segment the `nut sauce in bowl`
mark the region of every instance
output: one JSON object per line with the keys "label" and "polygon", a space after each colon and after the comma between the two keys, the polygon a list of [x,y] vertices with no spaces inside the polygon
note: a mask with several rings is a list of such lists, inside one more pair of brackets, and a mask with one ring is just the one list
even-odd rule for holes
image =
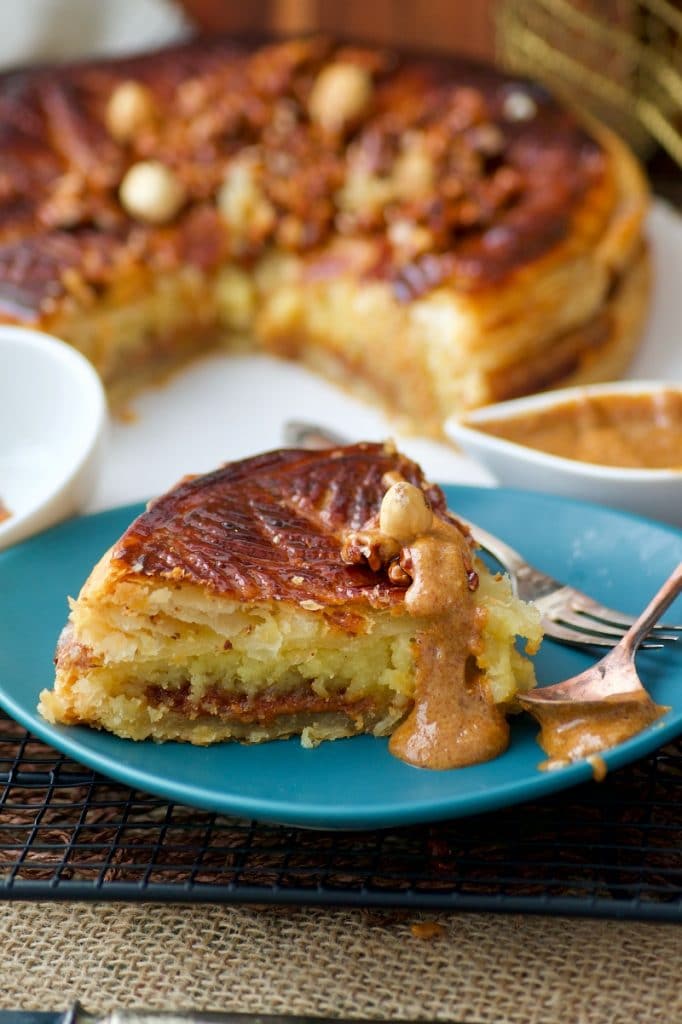
{"label": "nut sauce in bowl", "polygon": [[501,484],[561,494],[623,508],[636,513],[682,525],[682,387],[673,383],[633,381],[564,389],[485,407],[449,421],[445,431],[466,453],[484,464]]}

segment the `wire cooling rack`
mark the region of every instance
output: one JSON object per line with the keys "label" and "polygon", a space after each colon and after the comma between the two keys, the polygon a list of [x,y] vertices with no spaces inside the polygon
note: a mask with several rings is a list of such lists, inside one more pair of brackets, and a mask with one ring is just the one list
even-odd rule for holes
{"label": "wire cooling rack", "polygon": [[295,904],[552,913],[658,920],[682,920],[682,742],[609,776],[601,784],[589,784],[552,798],[477,817],[422,826],[370,832],[312,831],[230,818],[168,802],[111,781],[57,753],[3,715],[0,724],[0,896],[11,899],[54,899]]}

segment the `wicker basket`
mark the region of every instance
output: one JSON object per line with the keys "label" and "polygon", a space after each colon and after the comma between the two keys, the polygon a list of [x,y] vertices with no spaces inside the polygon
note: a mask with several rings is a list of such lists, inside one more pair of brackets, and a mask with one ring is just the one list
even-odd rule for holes
{"label": "wicker basket", "polygon": [[682,166],[682,3],[678,0],[501,0],[496,13],[497,47],[500,60],[512,69],[535,76],[571,101],[585,107],[616,129],[644,157],[659,143]]}

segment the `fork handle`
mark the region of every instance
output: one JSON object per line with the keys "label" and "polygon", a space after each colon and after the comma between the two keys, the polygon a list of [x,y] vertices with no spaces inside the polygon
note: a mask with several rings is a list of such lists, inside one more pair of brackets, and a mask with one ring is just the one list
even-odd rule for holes
{"label": "fork handle", "polygon": [[467,528],[475,544],[493,556],[510,574],[513,578],[523,574],[524,569],[528,568],[528,564],[518,552],[499,538],[493,535],[478,525],[472,522],[458,512],[453,516]]}
{"label": "fork handle", "polygon": [[331,447],[342,446],[350,443],[347,438],[325,427],[299,420],[288,420],[284,426],[284,437],[285,443],[293,447],[304,448],[310,450],[323,450]]}
{"label": "fork handle", "polygon": [[622,647],[628,654],[632,654],[663,613],[682,591],[682,562],[680,562],[643,611],[624,635],[621,643]]}

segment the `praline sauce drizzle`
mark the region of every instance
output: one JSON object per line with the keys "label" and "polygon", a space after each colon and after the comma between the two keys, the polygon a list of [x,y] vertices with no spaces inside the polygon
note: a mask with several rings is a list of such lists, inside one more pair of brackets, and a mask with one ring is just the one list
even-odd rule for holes
{"label": "praline sauce drizzle", "polygon": [[[596,702],[586,702],[554,706],[550,704],[534,705],[529,709],[540,725],[539,743],[549,759],[539,766],[544,770],[553,770],[583,759],[593,762],[596,755],[625,741],[655,722],[668,708],[657,705],[644,691],[619,695]],[[593,763],[593,771],[596,778],[601,765],[596,770]]]}
{"label": "praline sauce drizzle", "polygon": [[434,769],[455,768],[492,759],[504,751],[508,745],[509,728],[503,713],[490,699],[471,667],[472,653],[475,649],[479,626],[475,603],[470,586],[469,552],[466,539],[453,524],[435,518],[432,529],[408,546],[401,561],[413,577],[404,602],[409,611],[427,622],[417,635],[419,654],[414,706],[405,721],[400,724],[391,737],[389,748],[393,755],[413,765]]}

